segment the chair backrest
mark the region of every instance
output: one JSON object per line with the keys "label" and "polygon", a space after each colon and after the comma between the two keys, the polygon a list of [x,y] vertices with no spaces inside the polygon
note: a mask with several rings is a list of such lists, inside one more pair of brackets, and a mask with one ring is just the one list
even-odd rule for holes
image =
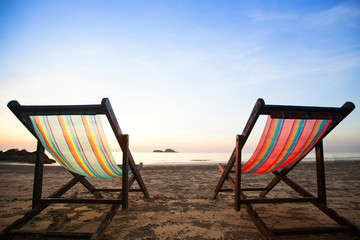
{"label": "chair backrest", "polygon": [[14,101],[10,102],[8,106],[36,138],[40,141],[43,146],[54,158],[58,163],[67,169],[78,174],[88,177],[97,178],[112,178],[122,176],[122,169],[116,163],[108,145],[101,121],[101,115],[106,115],[113,129],[117,139],[121,139],[121,131],[113,114],[110,103],[108,99],[103,99],[102,105],[94,105],[54,106],[21,106],[18,102]]}
{"label": "chair backrest", "polygon": [[[341,108],[304,107],[296,106],[266,105],[260,98],[258,104],[260,106],[253,116],[248,121],[252,121],[256,120],[259,115],[268,115],[267,121],[259,142],[252,156],[241,168],[242,172],[255,173],[260,174],[275,171],[289,164],[299,161],[305,157],[315,146],[321,140],[342,120],[356,107],[353,104],[348,102]],[[254,124],[254,122],[248,123],[249,128],[243,132],[248,136]]]}
{"label": "chair backrest", "polygon": [[71,171],[87,177],[100,178],[111,178],[121,176],[122,170],[116,164],[109,147],[102,126],[100,115],[47,115],[45,116],[30,116],[33,126],[38,137],[44,147],[55,159],[61,165]]}

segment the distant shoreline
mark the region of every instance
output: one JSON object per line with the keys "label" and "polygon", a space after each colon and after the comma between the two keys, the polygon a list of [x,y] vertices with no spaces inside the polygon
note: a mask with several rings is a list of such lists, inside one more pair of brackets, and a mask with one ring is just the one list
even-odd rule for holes
{"label": "distant shoreline", "polygon": [[[228,162],[231,153],[227,152],[178,152],[175,154],[171,152],[136,152],[132,151],[132,155],[136,163],[142,162],[145,166],[160,166],[164,165],[166,166],[170,165],[179,166],[193,165],[191,166],[200,165],[216,165],[220,163],[225,164]],[[324,153],[325,162],[329,162],[360,161],[360,153]],[[3,159],[0,163],[1,165],[9,164],[13,164],[19,165],[26,164],[33,165],[34,162],[23,161],[23,157],[18,158],[15,156],[10,159]],[[121,164],[122,160],[122,152],[111,152],[117,164]],[[315,154],[311,153],[301,162],[308,162],[312,163],[315,162]],[[244,152],[242,157],[243,161],[242,160],[243,165],[251,156],[251,153]],[[46,164],[44,165],[51,165],[59,166],[59,163],[55,162],[56,163]]]}
{"label": "distant shoreline", "polygon": [[[217,166],[219,163],[226,164],[226,162],[216,162],[208,160],[194,159],[196,160],[192,160],[181,162],[160,162],[144,163],[143,161],[144,167],[175,167],[173,166],[182,167],[187,167],[194,166],[192,167],[211,166]],[[344,163],[342,164],[349,163],[360,162],[360,159],[325,159],[325,165],[326,167],[326,163]],[[32,166],[36,165],[34,163],[15,161],[0,161],[0,165],[27,166]],[[304,160],[299,163],[300,164],[314,164],[315,160]],[[44,164],[45,166],[58,167],[62,167],[59,163],[55,162],[56,163]]]}

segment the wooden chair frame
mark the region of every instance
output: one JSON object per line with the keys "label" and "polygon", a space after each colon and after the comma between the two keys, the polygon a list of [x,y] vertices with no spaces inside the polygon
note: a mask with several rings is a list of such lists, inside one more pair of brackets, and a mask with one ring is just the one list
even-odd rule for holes
{"label": "wooden chair frame", "polygon": [[[216,198],[219,192],[232,191],[235,193],[235,210],[240,212],[240,206],[243,205],[252,220],[265,239],[271,239],[276,236],[286,235],[309,234],[331,233],[338,232],[352,232],[360,236],[360,232],[358,228],[345,218],[341,217],[333,210],[327,207],[325,175],[323,147],[323,138],[355,108],[354,104],[350,102],[345,103],[341,108],[313,107],[274,105],[265,105],[264,99],[258,99],[245,127],[241,135],[237,135],[236,140],[236,146],[226,166],[220,164],[219,168],[222,174],[213,194],[212,199]],[[317,196],[315,196],[286,176],[301,160],[286,166],[280,170],[272,172],[275,176],[273,180],[265,187],[261,188],[241,188],[242,179],[241,166],[242,150],[257,120],[260,115],[270,115],[280,111],[307,112],[325,112],[333,114],[337,114],[341,116],[338,120],[333,121],[323,136],[315,146],[317,181]],[[293,203],[298,202],[310,202],[336,222],[340,227],[294,228],[296,229],[270,229],[253,208],[252,204]],[[266,195],[281,181],[285,183],[302,196],[295,198],[267,198]],[[243,192],[247,191],[260,191],[259,197],[250,198]],[[222,189],[223,185],[226,180],[229,182],[231,189]],[[235,180],[230,174],[235,173]]]}
{"label": "wooden chair frame", "polygon": [[[108,98],[104,98],[100,105],[79,105],[45,106],[22,106],[16,101],[9,102],[8,106],[15,115],[38,140],[34,173],[34,179],[32,205],[32,210],[26,213],[23,218],[19,219],[2,231],[2,237],[5,239],[11,235],[33,235],[43,237],[47,236],[56,237],[75,237],[95,239],[100,239],[121,205],[123,210],[128,208],[128,192],[131,191],[143,192],[145,198],[150,198],[149,194],[142,179],[139,171],[142,167],[142,164],[136,165],[129,149],[129,136],[123,134],[118,123]],[[123,172],[122,177],[122,188],[101,189],[95,188],[84,176],[68,171],[73,175],[72,179],[52,194],[46,198],[42,197],[43,173],[43,160],[42,156],[45,150],[37,136],[31,123],[30,116],[35,114],[40,115],[90,115],[101,114],[106,115],[116,138],[123,152],[122,165]],[[19,229],[49,206],[51,203],[80,203],[103,204],[111,204],[112,206],[105,218],[100,224],[94,233],[62,232],[58,232],[20,231]],[[66,198],[60,197],[78,183],[81,183],[85,188],[95,196],[95,198]],[[105,199],[100,192],[120,192],[117,198]],[[132,184],[136,181],[141,189],[131,189]],[[131,176],[129,177],[128,169],[131,168]]]}

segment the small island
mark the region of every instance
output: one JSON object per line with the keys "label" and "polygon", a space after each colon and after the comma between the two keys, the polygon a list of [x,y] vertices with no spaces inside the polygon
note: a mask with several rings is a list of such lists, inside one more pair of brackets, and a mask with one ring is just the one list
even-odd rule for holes
{"label": "small island", "polygon": [[[36,152],[29,152],[23,149],[24,150],[15,149],[11,149],[4,152],[2,151],[0,151],[0,161],[7,162],[27,163],[31,163],[34,164],[35,162],[36,156]],[[55,160],[51,159],[45,154],[44,153],[43,158],[44,164],[52,164],[56,162]]]}
{"label": "small island", "polygon": [[162,151],[164,150],[155,150],[152,152],[158,152],[156,153],[161,152],[175,153],[176,153],[178,152],[172,149],[165,149],[167,150]]}

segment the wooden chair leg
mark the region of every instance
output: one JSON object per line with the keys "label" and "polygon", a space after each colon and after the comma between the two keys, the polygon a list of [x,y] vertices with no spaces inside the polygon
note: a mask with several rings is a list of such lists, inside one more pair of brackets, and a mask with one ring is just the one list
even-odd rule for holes
{"label": "wooden chair leg", "polygon": [[122,205],[122,209],[127,209],[128,207],[128,201],[129,183],[128,175],[129,161],[128,155],[129,141],[129,136],[127,135],[123,135],[124,141],[123,140],[124,145],[123,149],[125,149],[125,151],[123,153],[123,159],[122,178],[122,201],[123,201]]}
{"label": "wooden chair leg", "polygon": [[317,145],[315,146],[316,162],[317,179],[317,183],[318,197],[323,204],[326,205],[327,205],[326,194],[326,190],[325,173],[324,160],[323,149],[323,145],[322,141],[319,141]]}
{"label": "wooden chair leg", "polygon": [[241,146],[243,145],[244,139],[242,135],[237,135],[236,144],[236,157],[235,166],[236,164],[235,173],[235,209],[236,211],[240,211],[241,206],[240,202],[241,198]]}
{"label": "wooden chair leg", "polygon": [[35,208],[39,203],[41,199],[42,195],[43,172],[43,164],[44,166],[43,158],[45,150],[40,141],[37,142],[37,147],[35,163],[34,174],[33,194],[32,203],[32,208]]}

